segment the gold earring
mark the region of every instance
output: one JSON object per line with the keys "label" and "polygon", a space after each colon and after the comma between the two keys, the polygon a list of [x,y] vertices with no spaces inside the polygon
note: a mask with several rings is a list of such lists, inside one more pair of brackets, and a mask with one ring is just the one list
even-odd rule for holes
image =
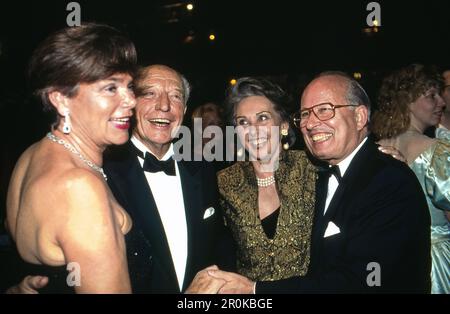
{"label": "gold earring", "polygon": [[289,143],[287,138],[286,138],[288,135],[288,129],[283,129],[281,130],[282,140],[280,141],[284,142],[283,147],[284,150],[288,150],[289,148]]}

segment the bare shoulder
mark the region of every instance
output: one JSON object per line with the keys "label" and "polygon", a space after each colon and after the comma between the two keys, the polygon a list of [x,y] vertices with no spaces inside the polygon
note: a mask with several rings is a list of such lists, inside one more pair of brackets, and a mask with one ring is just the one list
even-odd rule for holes
{"label": "bare shoulder", "polygon": [[96,245],[96,240],[100,240],[113,235],[121,229],[114,213],[111,196],[103,179],[95,174],[85,169],[77,168],[65,172],[57,179],[53,183],[55,192],[59,195],[53,210],[62,211],[59,215],[59,222],[56,227],[55,233],[58,240],[75,239],[88,245]]}
{"label": "bare shoulder", "polygon": [[415,144],[415,145],[428,147],[432,145],[437,141],[435,138],[431,138],[425,135],[421,134],[414,138],[415,139],[411,142],[414,142],[413,145]]}
{"label": "bare shoulder", "polygon": [[106,183],[101,177],[86,169],[80,168],[73,168],[62,173],[56,178],[49,177],[48,180],[52,180],[52,182],[48,182],[61,197],[66,206],[69,211],[75,211],[70,214],[88,214],[101,213],[110,210],[110,197]]}
{"label": "bare shoulder", "polygon": [[415,160],[425,151],[437,143],[437,139],[430,138],[424,135],[418,135],[420,136],[416,136],[413,138],[409,139],[407,143],[406,156],[407,159],[409,164],[410,164]]}
{"label": "bare shoulder", "polygon": [[83,219],[85,224],[89,224],[92,219],[111,214],[111,207],[110,196],[107,186],[103,179],[86,169],[73,167],[64,169],[64,167],[54,167],[58,169],[52,169],[35,177],[32,181],[28,183],[24,192],[26,202],[30,204],[28,207],[32,209],[32,214],[43,224],[55,231],[64,229],[68,225]]}

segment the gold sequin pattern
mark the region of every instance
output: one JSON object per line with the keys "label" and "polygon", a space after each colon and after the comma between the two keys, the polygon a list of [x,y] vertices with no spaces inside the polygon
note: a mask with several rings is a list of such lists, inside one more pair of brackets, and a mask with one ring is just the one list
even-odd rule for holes
{"label": "gold sequin pattern", "polygon": [[279,169],[275,173],[276,182],[281,205],[274,239],[267,238],[258,215],[258,191],[254,171],[250,162],[239,162],[230,167],[219,172],[218,177],[220,196],[220,201],[224,211],[226,223],[229,227],[238,246],[237,257],[237,269],[239,273],[253,280],[276,280],[296,276],[306,275],[310,258],[310,245],[315,199],[315,182],[317,177],[315,168],[309,161],[305,153],[301,151],[288,151],[281,154]]}

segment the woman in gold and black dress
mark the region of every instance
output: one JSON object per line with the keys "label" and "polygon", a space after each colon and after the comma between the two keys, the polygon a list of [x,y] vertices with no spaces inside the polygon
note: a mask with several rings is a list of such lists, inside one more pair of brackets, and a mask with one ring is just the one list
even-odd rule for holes
{"label": "woman in gold and black dress", "polygon": [[[310,254],[310,241],[314,210],[316,171],[303,151],[288,151],[293,132],[289,128],[289,116],[285,108],[287,96],[280,87],[264,79],[242,78],[228,91],[227,102],[227,114],[230,121],[235,126],[238,137],[245,149],[245,161],[240,161],[218,173],[218,180],[221,202],[228,225],[237,244],[237,272],[253,280],[277,280],[295,276],[305,275],[308,269]],[[244,152],[242,148],[237,153],[238,157],[244,157]]]}

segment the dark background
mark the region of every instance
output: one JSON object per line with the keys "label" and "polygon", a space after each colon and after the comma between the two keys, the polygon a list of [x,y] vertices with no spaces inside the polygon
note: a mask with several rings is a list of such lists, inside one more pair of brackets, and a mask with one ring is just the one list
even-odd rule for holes
{"label": "dark background", "polygon": [[[171,66],[183,73],[193,85],[193,94],[188,106],[190,110],[207,101],[221,102],[230,79],[249,75],[268,76],[277,81],[292,94],[296,103],[303,87],[317,73],[326,70],[342,70],[349,73],[360,72],[362,76],[360,81],[374,100],[382,77],[390,71],[414,62],[449,67],[450,1],[377,1],[381,6],[381,26],[376,33],[365,33],[368,1],[314,1],[278,0],[268,1],[240,0],[198,0],[194,1],[128,0],[116,1],[90,0],[81,2],[81,20],[107,23],[127,32],[136,44],[141,64],[162,63]],[[53,119],[42,111],[40,105],[30,98],[25,74],[28,61],[33,49],[51,32],[66,26],[66,6],[71,1],[18,1],[0,3],[0,133],[0,221],[4,214],[6,189],[14,163],[26,147],[43,137]],[[189,2],[194,4],[194,10],[189,12],[185,6]],[[216,34],[215,42],[208,39],[210,32]]]}

